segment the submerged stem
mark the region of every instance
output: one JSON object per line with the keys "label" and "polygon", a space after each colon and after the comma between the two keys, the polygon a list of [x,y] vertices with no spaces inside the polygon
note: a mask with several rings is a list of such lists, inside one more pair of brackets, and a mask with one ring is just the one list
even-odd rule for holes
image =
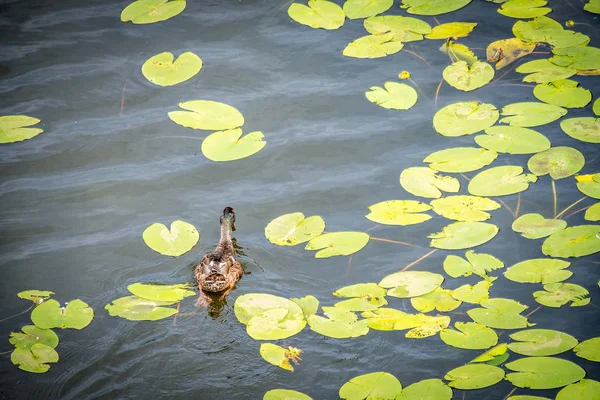
{"label": "submerged stem", "polygon": [[414,56],[420,59],[424,62],[429,66],[430,66],[430,64],[425,58],[418,54],[409,50],[404,49],[403,51],[413,55]]}
{"label": "submerged stem", "polygon": [[443,83],[444,79],[442,78],[439,83],[436,90],[435,97],[434,106],[437,107],[438,98],[441,87]]}
{"label": "submerged stem", "polygon": [[399,244],[408,246],[413,247],[420,247],[409,243],[397,241],[392,240],[388,239],[374,237],[370,237],[371,240],[373,240],[391,243]]}
{"label": "submerged stem", "polygon": [[405,271],[411,267],[418,263],[432,254],[437,251],[437,249],[433,249],[433,250],[416,260],[409,264],[404,268],[400,271],[402,272]]}
{"label": "submerged stem", "polygon": [[517,218],[518,216],[519,211],[521,202],[521,197],[519,192],[518,196],[516,208],[514,213],[514,217]]}
{"label": "submerged stem", "polygon": [[514,211],[513,213],[513,211],[505,202],[500,199],[498,199],[499,202],[503,204],[503,205],[511,214],[512,215],[516,218],[516,215]]}
{"label": "submerged stem", "polygon": [[564,218],[566,219],[578,213],[586,210],[592,206],[590,205],[588,206],[587,206],[571,213]]}
{"label": "submerged stem", "polygon": [[554,217],[556,220],[557,210],[557,196],[556,187],[554,179],[552,179],[551,184],[552,182],[553,200],[553,212],[555,217]]}
{"label": "submerged stem", "polygon": [[562,212],[557,215],[556,215],[554,219],[556,219],[560,218],[563,214],[576,205],[587,198],[585,196],[573,203],[562,211]]}
{"label": "submerged stem", "polygon": [[2,322],[4,321],[12,318],[23,314],[27,312],[32,309],[35,305],[36,304],[33,304],[27,309],[17,314],[5,318],[0,320],[0,322]]}

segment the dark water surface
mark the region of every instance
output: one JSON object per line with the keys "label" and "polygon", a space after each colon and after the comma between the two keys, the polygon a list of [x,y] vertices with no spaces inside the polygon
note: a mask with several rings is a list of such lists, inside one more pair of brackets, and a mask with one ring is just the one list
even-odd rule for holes
{"label": "dark water surface", "polygon": [[[398,176],[405,167],[421,166],[423,157],[442,148],[473,145],[472,137],[446,138],[433,131],[431,120],[436,110],[452,102],[477,100],[501,106],[533,99],[531,87],[515,86],[523,75],[511,71],[499,82],[466,94],[443,84],[435,105],[435,92],[449,58],[437,50],[443,41],[409,42],[404,49],[422,54],[428,64],[405,51],[382,59],[364,60],[343,57],[341,51],[349,42],[365,34],[361,20],[349,21],[338,31],[314,30],[290,21],[285,0],[189,1],[185,12],[165,22],[138,26],[118,20],[128,1],[66,1],[3,1],[0,5],[0,115],[27,114],[40,118],[44,133],[29,141],[0,147],[0,251],[2,319],[30,306],[15,294],[27,289],[53,290],[61,303],[79,297],[93,307],[97,316],[87,329],[58,331],[60,361],[42,376],[23,372],[11,364],[9,352],[0,359],[0,399],[113,399],[136,398],[261,399],[267,389],[286,388],[302,391],[316,399],[336,399],[339,388],[352,376],[384,370],[397,376],[405,386],[423,379],[438,378],[481,353],[447,346],[436,336],[421,340],[406,340],[403,332],[371,331],[366,337],[344,340],[330,339],[307,330],[278,344],[304,349],[303,360],[293,374],[265,363],[258,353],[260,343],[249,338],[231,310],[235,299],[244,293],[262,292],[291,297],[313,294],[326,306],[336,302],[331,293],[340,286],[377,281],[429,252],[427,236],[449,222],[440,217],[412,227],[376,226],[365,218],[368,206],[385,200],[416,198],[399,187]],[[235,235],[245,254],[241,259],[248,273],[231,294],[222,313],[215,318],[194,307],[194,299],[184,300],[178,321],[133,322],[107,316],[105,304],[128,293],[126,287],[134,282],[191,283],[193,265],[218,242],[218,216],[225,204],[236,208],[238,229]],[[201,141],[177,136],[205,137],[208,133],[179,127],[166,116],[179,102],[195,99],[217,100],[235,106],[245,115],[244,131],[262,130],[268,145],[250,159],[216,164],[201,155]],[[295,211],[324,217],[329,231],[370,229],[373,236],[414,243],[418,248],[373,241],[353,257],[349,268],[347,256],[317,260],[301,247],[285,248],[272,245],[264,238],[264,226],[276,216]],[[539,309],[530,318],[538,327],[566,331],[582,341],[598,335],[598,266],[591,256],[573,260],[571,281],[591,291],[592,303],[582,308]],[[485,47],[492,41],[511,37],[512,20],[495,13],[497,5],[478,0],[458,12],[437,17],[439,22],[472,21],[481,23],[469,37],[460,40],[483,58]],[[164,51],[194,51],[205,63],[199,75],[180,85],[164,88],[149,83],[139,71],[145,59]],[[153,222],[169,223],[178,218],[189,222],[201,232],[200,244],[185,256],[171,258],[154,253],[142,242],[141,232]],[[493,254],[509,265],[528,258],[541,257],[541,242],[524,239],[510,230],[512,216],[503,208],[491,213],[501,233],[477,251]],[[395,79],[400,70],[408,70],[419,87],[419,101],[409,112],[390,111],[369,103],[363,95],[368,88]],[[582,11],[582,0],[553,1],[551,18],[585,23],[573,28],[592,37],[592,46],[600,46],[598,18]],[[548,136],[554,146],[569,145],[583,152],[588,163],[581,173],[599,172],[599,146],[572,140],[554,123],[536,129]],[[521,211],[553,215],[550,178],[543,177],[522,195]],[[542,286],[519,284],[500,277],[491,289],[492,297],[514,298],[535,309],[532,293]],[[467,392],[454,390],[454,399],[503,399],[513,387],[506,381],[490,388]],[[30,322],[28,313],[0,322],[1,351],[9,351],[8,335]],[[560,210],[582,197],[571,177],[557,182]],[[568,352],[560,355],[584,367],[590,379],[600,379],[599,366]],[[414,268],[440,272],[446,252],[440,250]],[[502,155],[492,165],[526,165],[528,156]],[[599,77],[574,77],[584,87],[600,95]],[[445,280],[444,286],[450,289],[479,280],[473,277]],[[474,307],[465,303],[451,315],[453,322],[470,320],[464,312]],[[570,117],[591,115],[591,107],[569,110]],[[570,226],[584,223],[582,212],[567,218]],[[514,209],[517,195],[501,198]],[[403,301],[391,298],[390,307],[403,308]],[[396,5],[386,14],[407,14]],[[552,398],[557,390],[534,392]],[[123,111],[120,99],[126,82]],[[434,26],[433,17],[420,17]],[[514,394],[533,393],[519,388]],[[588,198],[578,206],[594,204]]]}

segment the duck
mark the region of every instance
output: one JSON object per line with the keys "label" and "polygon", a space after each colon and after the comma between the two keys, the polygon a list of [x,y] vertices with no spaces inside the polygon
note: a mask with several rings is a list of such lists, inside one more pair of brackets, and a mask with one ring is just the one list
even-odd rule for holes
{"label": "duck", "polygon": [[[236,254],[231,237],[231,232],[236,230],[235,221],[235,213],[233,207],[225,207],[220,217],[220,241],[213,252],[204,256],[201,261],[196,267],[194,271],[194,276],[200,290],[201,294],[206,292],[216,294],[220,294],[220,298],[226,296],[235,286],[236,282],[240,279],[244,272],[240,263],[236,258]],[[204,295],[206,303],[211,301]]]}

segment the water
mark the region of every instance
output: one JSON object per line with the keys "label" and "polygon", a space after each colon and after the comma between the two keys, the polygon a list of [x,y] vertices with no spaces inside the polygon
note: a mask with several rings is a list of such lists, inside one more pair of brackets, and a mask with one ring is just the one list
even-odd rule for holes
{"label": "water", "polygon": [[[157,397],[209,399],[259,399],[268,389],[287,388],[301,391],[317,399],[336,399],[339,388],[353,376],[375,371],[390,371],[406,386],[423,379],[440,378],[480,353],[448,347],[437,336],[422,340],[405,340],[404,333],[371,331],[366,337],[348,340],[329,339],[307,330],[278,344],[304,349],[303,360],[293,374],[265,363],[259,356],[259,343],[249,338],[231,310],[236,297],[245,293],[263,292],[292,297],[314,294],[326,306],[336,302],[330,292],[345,285],[379,280],[429,252],[427,234],[438,231],[447,221],[439,217],[412,227],[377,226],[364,218],[368,206],[387,199],[413,199],[399,186],[398,177],[403,168],[422,165],[422,158],[439,149],[472,144],[472,137],[446,138],[433,131],[430,120],[437,109],[453,102],[478,100],[499,106],[532,99],[531,87],[492,85],[467,94],[443,84],[435,106],[435,92],[448,58],[437,50],[442,41],[408,43],[405,49],[422,54],[428,64],[405,51],[382,59],[362,60],[343,57],[340,50],[363,33],[362,21],[347,21],[339,31],[313,30],[290,21],[285,1],[190,1],[184,13],[168,21],[144,26],[120,23],[119,16],[127,1],[80,2],[68,1],[44,3],[5,1],[0,5],[0,115],[27,114],[41,118],[44,133],[27,142],[0,146],[1,243],[0,248],[2,319],[23,311],[29,304],[16,298],[16,292],[34,288],[54,291],[59,302],[81,297],[96,310],[94,322],[83,331],[60,330],[59,361],[43,376],[18,371],[5,353],[0,364],[0,399],[51,398],[72,399]],[[178,320],[136,323],[108,316],[103,306],[127,293],[126,286],[134,282],[191,283],[193,265],[218,242],[218,216],[225,204],[236,208],[238,230],[235,235],[245,255],[240,258],[248,272],[216,318],[194,307],[194,299],[184,300]],[[268,143],[260,153],[238,162],[212,163],[200,151],[201,140],[207,133],[177,126],[166,117],[181,101],[206,98],[232,104],[245,115],[244,131],[262,130]],[[372,241],[349,262],[345,256],[319,261],[301,247],[284,248],[271,245],[264,237],[264,226],[276,216],[295,211],[324,217],[329,231],[369,229],[372,236],[414,243],[418,248]],[[573,260],[571,281],[591,290],[592,305],[577,309],[539,309],[529,319],[540,327],[565,331],[584,341],[597,335],[598,272],[591,256]],[[204,69],[191,81],[169,88],[154,87],[139,72],[144,60],[162,51],[193,51],[204,60]],[[141,240],[141,233],[151,222],[169,223],[177,218],[195,224],[202,236],[195,250],[175,260],[150,251]],[[510,37],[514,20],[497,15],[492,4],[476,0],[462,11],[437,17],[440,22],[476,21],[481,23],[462,43],[481,50],[494,40]],[[492,213],[501,234],[477,250],[496,255],[509,265],[528,258],[541,257],[540,241],[525,240],[511,231],[512,216],[502,208]],[[394,78],[402,70],[409,70],[420,90],[418,103],[408,112],[389,111],[366,102],[364,91]],[[599,45],[598,19],[581,11],[583,2],[551,2],[553,18],[586,23],[575,27]],[[571,145],[583,152],[588,163],[581,173],[598,172],[598,147],[566,137],[556,122],[538,129],[556,145]],[[554,213],[549,177],[543,177],[522,196],[521,212]],[[541,286],[519,284],[500,278],[491,289],[492,296],[514,298],[536,309],[531,293]],[[503,399],[512,389],[510,383],[506,382],[475,392],[454,391],[455,399]],[[581,197],[571,178],[558,182],[559,211]],[[0,322],[4,338],[29,322],[29,313]],[[414,268],[440,272],[446,252],[438,251]],[[600,379],[600,369],[592,363],[565,352],[562,356],[586,368],[589,378]],[[501,155],[493,164],[525,164],[529,157]],[[598,77],[575,77],[584,87],[600,94]],[[451,315],[453,322],[469,320],[464,312],[473,306],[464,304]],[[443,286],[451,289],[478,279],[447,279]],[[584,224],[582,212],[568,218],[569,225]],[[590,108],[569,111],[569,116],[591,115]],[[505,82],[515,84],[520,75],[510,71]],[[408,303],[392,298],[389,305],[400,309]],[[517,196],[506,196],[503,200],[514,208]],[[557,390],[535,392],[553,398]],[[404,13],[395,5],[387,14]],[[594,204],[589,198],[579,206]],[[11,349],[6,339],[2,351]]]}

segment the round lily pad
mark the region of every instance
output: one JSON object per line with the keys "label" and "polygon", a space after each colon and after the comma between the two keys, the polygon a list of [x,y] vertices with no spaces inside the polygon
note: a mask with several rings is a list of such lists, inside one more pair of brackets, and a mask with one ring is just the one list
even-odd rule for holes
{"label": "round lily pad", "polygon": [[368,100],[384,108],[396,110],[408,110],[416,104],[418,95],[415,89],[408,85],[402,83],[392,82],[386,82],[383,88],[375,86],[369,88],[370,91],[365,93]]}
{"label": "round lily pad", "polygon": [[551,145],[550,141],[543,135],[534,130],[528,128],[507,126],[495,126],[485,129],[486,135],[479,135],[474,138],[475,142],[482,147],[499,153],[518,154],[532,154],[549,149]]}
{"label": "round lily pad", "polygon": [[141,298],[154,301],[169,302],[177,302],[183,299],[183,298],[195,295],[194,291],[190,290],[190,286],[186,284],[166,285],[136,283],[128,286],[127,289],[133,294]]}
{"label": "round lily pad", "polygon": [[427,379],[412,384],[402,390],[399,396],[396,397],[396,400],[451,400],[452,394],[452,389],[443,383],[443,381],[439,379]]}
{"label": "round lily pad", "polygon": [[474,171],[490,164],[496,159],[498,155],[495,151],[491,151],[486,149],[471,147],[460,147],[442,150],[435,152],[426,157],[423,161],[429,163],[429,168],[437,171],[455,173],[461,173]]}
{"label": "round lily pad", "polygon": [[335,307],[331,307],[325,312],[329,317],[328,319],[318,315],[310,315],[307,319],[310,329],[324,336],[340,339],[352,338],[366,335],[369,331],[368,320],[358,320],[357,316],[352,312]]}
{"label": "round lily pad", "polygon": [[562,359],[550,357],[526,357],[506,364],[507,368],[515,372],[507,374],[506,378],[515,386],[523,388],[540,389],[552,389],[561,387],[580,380],[585,377],[585,371],[580,367],[572,362]]}
{"label": "round lily pad", "polygon": [[365,19],[364,24],[365,29],[370,33],[376,35],[390,32],[394,34],[394,40],[396,40],[404,43],[413,41],[422,40],[424,34],[429,34],[433,28],[426,22],[416,18],[394,15],[384,15],[382,16],[373,16]]}
{"label": "round lily pad", "polygon": [[433,124],[436,131],[442,135],[452,137],[467,135],[475,133],[491,126],[499,119],[499,111],[491,104],[476,102],[459,102],[448,105],[437,111],[433,118]]}
{"label": "round lily pad", "polygon": [[487,254],[479,254],[472,250],[465,252],[466,260],[456,255],[448,255],[443,262],[444,271],[453,278],[457,278],[461,276],[470,276],[471,274],[475,274],[485,279],[489,279],[487,273],[504,267],[504,263],[494,256]]}
{"label": "round lily pad", "polygon": [[146,299],[136,296],[127,296],[112,301],[112,303],[106,305],[105,308],[111,316],[117,316],[128,320],[137,321],[145,320],[148,321],[154,321],[166,318],[178,313],[178,309],[165,307],[176,303],[176,301],[155,301]]}
{"label": "round lily pad", "polygon": [[17,142],[33,138],[34,137],[43,132],[43,130],[38,128],[27,128],[40,122],[40,120],[36,118],[24,115],[9,115],[7,116],[0,116],[0,144]]}
{"label": "round lily pad", "polygon": [[[580,46],[577,44],[570,44],[570,46],[566,46],[556,47],[552,49],[554,56],[549,60],[553,63],[578,70],[591,70],[600,69],[600,48],[589,46]],[[588,41],[590,40],[586,35],[578,34]]]}
{"label": "round lily pad", "polygon": [[[582,379],[581,381],[571,384],[565,387],[559,391],[557,395],[555,400],[582,400],[595,399],[600,398],[600,382],[594,380],[588,379]],[[600,1],[598,7],[598,12],[600,15]]]}
{"label": "round lily pad", "polygon": [[583,287],[575,284],[567,283],[553,283],[544,285],[544,291],[537,291],[533,293],[535,300],[539,303],[548,307],[558,308],[569,303],[571,307],[584,306],[590,303],[589,292]]}
{"label": "round lily pad", "polygon": [[430,215],[421,213],[424,211],[431,210],[431,206],[417,201],[407,200],[392,200],[382,202],[369,206],[370,213],[366,215],[366,218],[375,222],[388,225],[398,225],[403,226],[417,224],[431,219]]}
{"label": "round lily pad", "polygon": [[551,257],[561,257],[565,258],[572,257],[579,257],[593,254],[600,251],[600,240],[597,239],[600,235],[600,225],[581,225],[564,229],[553,234],[545,240],[542,246],[542,252]]}
{"label": "round lily pad", "polygon": [[357,297],[335,303],[333,307],[348,311],[371,311],[388,304],[387,300],[383,297]]}
{"label": "round lily pad", "polygon": [[600,337],[595,337],[582,342],[577,345],[574,350],[577,356],[588,360],[596,362],[600,362]]}
{"label": "round lily pad", "polygon": [[249,320],[255,316],[260,314],[265,311],[272,309],[286,308],[290,313],[289,317],[294,319],[303,316],[303,311],[297,304],[288,299],[273,295],[262,293],[250,293],[241,296],[236,299],[234,306],[234,311],[237,318],[240,323],[247,324]]}
{"label": "round lily pad", "polygon": [[388,34],[376,35],[369,35],[356,39],[345,47],[343,51],[344,56],[356,58],[378,58],[397,53],[405,46],[402,42],[394,40],[394,33],[386,33]]}
{"label": "round lily pad", "polygon": [[35,290],[28,290],[17,293],[17,296],[22,299],[30,300],[37,304],[38,304],[48,299],[54,292],[49,291]]}
{"label": "round lily pad", "polygon": [[473,196],[466,196],[449,196],[439,199],[432,200],[431,203],[434,212],[449,219],[470,222],[487,220],[491,217],[489,213],[485,212],[500,208],[500,204],[488,198]]}
{"label": "round lily pad", "polygon": [[442,275],[425,271],[402,271],[388,275],[381,280],[378,285],[384,288],[389,288],[387,295],[402,298],[406,298],[420,296],[431,292],[441,285],[444,279]]}
{"label": "round lily pad", "polygon": [[450,381],[448,385],[451,387],[462,390],[467,390],[478,389],[494,385],[502,380],[505,374],[502,369],[494,366],[483,364],[469,364],[454,369],[450,371],[445,375],[444,379]]}
{"label": "round lily pad", "polygon": [[367,18],[384,12],[391,8],[393,4],[393,0],[346,0],[343,6],[343,10],[346,16],[351,19]]}
{"label": "round lily pad", "polygon": [[[274,389],[266,392],[264,396],[263,395],[263,400],[312,400],[312,398],[305,394],[297,391],[292,390],[280,389]],[[317,1],[323,1],[319,0]]]}
{"label": "round lily pad", "polygon": [[527,328],[529,324],[526,317],[519,314],[529,307],[510,299],[494,298],[482,300],[480,304],[483,308],[475,308],[466,312],[474,321],[491,328],[500,329],[514,329]]}
{"label": "round lily pad", "polygon": [[296,348],[290,347],[286,349],[271,343],[261,343],[259,353],[263,359],[271,364],[293,372],[294,368],[290,362],[291,361],[297,364],[301,360],[300,356],[302,351]]}
{"label": "round lily pad", "polygon": [[48,371],[50,367],[47,363],[54,363],[58,362],[59,357],[57,352],[53,348],[41,343],[34,343],[29,350],[17,348],[12,352],[11,357],[12,363],[19,366],[19,369],[29,372],[36,373],[44,373]]}
{"label": "round lily pad", "polygon": [[205,130],[229,130],[234,128],[241,127],[244,123],[244,117],[238,110],[231,106],[223,103],[206,100],[195,100],[179,103],[179,107],[188,111],[173,111],[168,113],[169,118],[178,124],[189,128]]}
{"label": "round lily pad", "polygon": [[306,321],[303,315],[290,312],[289,308],[273,308],[252,317],[247,324],[246,329],[249,336],[256,340],[275,340],[284,339],[293,336],[301,331],[306,325]]}
{"label": "round lily pad", "polygon": [[264,140],[264,135],[259,131],[249,133],[242,137],[243,131],[239,128],[216,132],[208,136],[202,143],[202,153],[209,159],[216,162],[233,161],[248,157],[255,154],[261,150],[267,144]]}
{"label": "round lily pad", "polygon": [[37,343],[43,344],[52,348],[55,348],[59,342],[58,336],[51,329],[42,329],[33,325],[27,325],[22,327],[22,333],[18,332],[11,332],[9,342],[19,349],[30,350],[33,345]]}
{"label": "round lily pad", "polygon": [[492,224],[481,222],[456,222],[444,227],[441,232],[430,234],[427,238],[431,238],[430,247],[434,247],[439,249],[452,250],[471,248],[485,243],[495,237],[499,231],[498,227]]}
{"label": "round lily pad", "polygon": [[[547,83],[563,79],[566,79],[576,74],[577,70],[570,68],[557,65],[551,62],[547,59],[542,59],[540,60],[534,60],[523,64],[516,68],[516,72],[530,74],[523,78],[523,82]],[[553,106],[549,104],[548,106]]]}
{"label": "round lily pad", "polygon": [[477,25],[477,23],[463,22],[451,22],[438,25],[433,27],[431,33],[424,36],[428,39],[440,39],[457,38],[464,37],[468,36]]}
{"label": "round lily pad", "polygon": [[600,219],[600,202],[598,202],[587,209],[584,216],[584,219],[588,221],[594,221],[592,222],[599,221]]}
{"label": "round lily pad", "polygon": [[546,284],[560,282],[565,280],[572,276],[572,272],[565,269],[569,267],[570,263],[562,260],[545,258],[539,258],[522,261],[516,264],[507,269],[504,275],[508,279],[516,282],[525,283],[539,283]]}
{"label": "round lily pad", "polygon": [[161,254],[171,256],[179,256],[191,250],[199,240],[200,235],[194,226],[184,221],[177,220],[171,223],[170,231],[164,224],[154,223],[144,230],[142,237],[145,243],[153,250]]}
{"label": "round lily pad", "polygon": [[128,5],[122,12],[120,17],[122,22],[126,22],[130,21],[135,24],[148,24],[166,20],[180,14],[186,7],[186,0],[137,0]]}
{"label": "round lily pad", "polygon": [[339,398],[347,400],[363,400],[369,398],[381,400],[395,400],[402,390],[402,384],[397,378],[390,374],[385,372],[375,372],[358,376],[351,379],[342,386],[339,391]]}
{"label": "round lily pad", "polygon": [[569,350],[576,346],[578,342],[574,337],[565,333],[554,330],[542,329],[528,329],[510,335],[511,339],[517,341],[508,344],[508,348],[512,351],[516,353],[528,356],[549,356],[559,354]]}
{"label": "round lily pad", "polygon": [[369,242],[369,235],[362,232],[335,232],[324,234],[310,240],[305,247],[306,250],[318,250],[314,258],[328,258],[334,256],[345,256],[353,254],[361,250]]}
{"label": "round lily pad", "polygon": [[580,141],[591,143],[600,143],[600,118],[586,117],[582,117],[580,118],[571,118],[562,121],[560,125],[562,130],[568,135]]}
{"label": "round lily pad", "polygon": [[319,216],[313,216],[306,218],[302,212],[296,212],[280,216],[271,221],[265,228],[265,236],[270,242],[280,246],[292,246],[297,244],[306,242],[322,234],[325,228],[325,221]]}
{"label": "round lily pad", "polygon": [[386,295],[386,290],[378,285],[374,283],[362,283],[343,287],[333,292],[333,295],[337,297],[351,298],[352,297],[382,297]]}
{"label": "round lily pad", "polygon": [[307,6],[299,3],[292,3],[288,9],[288,14],[292,19],[301,24],[314,28],[320,28],[328,30],[334,30],[340,28],[344,23],[345,19],[345,15],[341,7],[332,2],[324,0],[309,0]]}
{"label": "round lily pad", "polygon": [[195,54],[191,52],[182,53],[175,61],[173,53],[167,52],[163,52],[152,57],[145,62],[142,66],[142,74],[151,82],[160,86],[171,86],[185,81],[196,75],[202,69],[202,60]]}
{"label": "round lily pad", "polygon": [[533,93],[535,97],[541,101],[561,107],[572,108],[581,108],[589,104],[592,98],[592,94],[589,90],[579,87],[578,88],[579,83],[569,79],[562,79],[556,81],[539,84],[534,88]]}
{"label": "round lily pad", "polygon": [[558,219],[546,219],[540,214],[531,213],[527,214],[523,214],[513,222],[512,229],[517,232],[521,233],[523,237],[530,239],[537,239],[545,237],[562,230],[566,228],[568,222]]}
{"label": "round lily pad", "polygon": [[445,329],[440,332],[440,339],[450,346],[464,349],[479,350],[486,349],[496,345],[498,341],[498,337],[494,330],[478,323],[466,322],[468,323],[456,322],[455,326],[457,330],[449,329]]}
{"label": "round lily pad", "polygon": [[600,173],[595,174],[580,175],[575,177],[577,181],[577,188],[584,194],[588,196],[593,198],[600,199]]}
{"label": "round lily pad", "polygon": [[92,320],[94,316],[94,311],[84,302],[78,299],[70,301],[64,308],[55,300],[51,299],[44,302],[35,308],[31,315],[31,319],[34,324],[41,329],[62,328],[71,328],[80,330],[86,327]]}
{"label": "round lily pad", "polygon": [[473,0],[402,0],[402,8],[407,8],[407,12],[411,14],[433,16],[452,12],[462,8],[468,4]]}
{"label": "round lily pad", "polygon": [[478,196],[500,196],[513,194],[524,191],[528,188],[530,183],[537,181],[537,176],[530,174],[523,174],[523,168],[519,166],[501,166],[490,168],[481,172],[472,178],[468,186],[468,190],[470,194]]}
{"label": "round lily pad", "polygon": [[442,75],[445,81],[450,85],[457,89],[464,91],[472,91],[485,85],[493,79],[495,73],[493,67],[488,63],[480,61],[476,61],[471,65],[464,61],[460,60],[445,68]]}
{"label": "round lily pad", "polygon": [[532,18],[542,16],[549,13],[553,10],[548,7],[542,7],[549,3],[545,0],[511,0],[502,4],[502,6],[496,11],[505,16],[513,18]]}
{"label": "round lily pad", "polygon": [[405,190],[414,195],[429,198],[438,198],[442,196],[442,191],[455,193],[459,191],[460,187],[460,183],[456,178],[447,176],[438,175],[437,171],[431,169],[427,167],[411,167],[403,170],[400,176],[400,184]]}
{"label": "round lily pad", "polygon": [[539,176],[549,174],[555,180],[565,178],[575,174],[581,170],[585,164],[585,160],[583,154],[574,148],[561,146],[559,147],[554,147],[540,153],[536,154],[530,158],[527,165],[530,171]]}
{"label": "round lily pad", "polygon": [[436,289],[429,293],[416,297],[411,297],[411,304],[417,311],[425,313],[431,311],[436,310],[440,312],[446,312],[451,311],[459,307],[462,302],[456,299],[451,296],[451,291],[440,287],[437,287]]}

